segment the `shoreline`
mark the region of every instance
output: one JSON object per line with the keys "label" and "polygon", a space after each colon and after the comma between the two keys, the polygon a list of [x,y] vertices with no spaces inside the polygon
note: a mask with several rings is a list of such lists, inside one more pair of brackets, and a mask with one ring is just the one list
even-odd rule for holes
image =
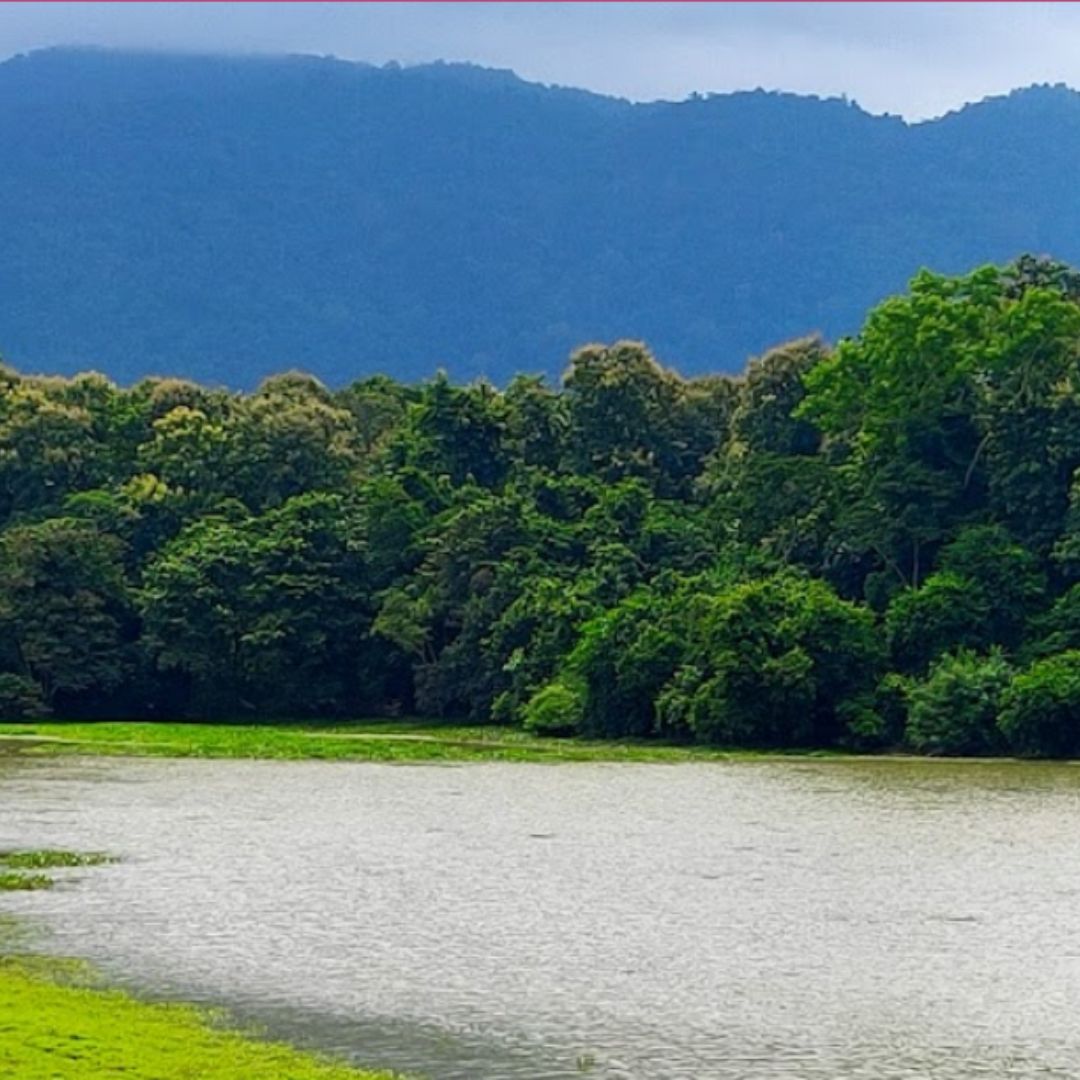
{"label": "shoreline", "polygon": [[[296,723],[269,724],[132,721],[61,721],[0,723],[0,754],[11,752],[33,757],[53,757],[69,755],[264,760],[322,760],[395,763],[434,763],[505,762],[549,764],[582,762],[663,764],[767,761],[918,762],[989,764],[1030,764],[1032,759],[1002,756],[962,757],[917,755],[901,751],[869,753],[832,749],[764,750],[625,740],[611,741],[534,736],[517,728],[404,720],[369,720],[324,725]],[[1065,759],[1052,761],[1058,765],[1079,763]]]}
{"label": "shoreline", "polygon": [[288,1077],[292,1080],[405,1080],[397,1074],[363,1069],[274,1040],[264,1040],[259,1032],[230,1024],[224,1011],[210,1010],[187,1004],[146,1001],[100,982],[89,964],[39,955],[0,955],[0,1012],[6,1017],[0,1028],[0,1063],[5,1075],[28,1077],[64,1076],[65,1080],[92,1080],[119,1070],[133,1080],[249,1080],[253,1077]]}

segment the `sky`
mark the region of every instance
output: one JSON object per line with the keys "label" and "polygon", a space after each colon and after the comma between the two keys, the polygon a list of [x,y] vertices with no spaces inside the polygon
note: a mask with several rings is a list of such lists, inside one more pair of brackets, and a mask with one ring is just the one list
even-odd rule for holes
{"label": "sky", "polygon": [[761,87],[832,96],[845,94],[873,113],[898,113],[912,121],[937,116],[968,102],[1040,81],[1080,86],[1080,5],[1061,3],[379,3],[0,3],[0,58],[56,44],[241,52],[304,52],[383,64],[392,60],[408,64],[446,58],[511,69],[529,80],[580,87],[636,100],[681,99],[691,94]]}

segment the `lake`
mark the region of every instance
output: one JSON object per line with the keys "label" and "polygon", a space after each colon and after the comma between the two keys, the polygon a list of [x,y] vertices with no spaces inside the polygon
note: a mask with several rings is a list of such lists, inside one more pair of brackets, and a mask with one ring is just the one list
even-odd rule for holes
{"label": "lake", "polygon": [[1080,1047],[1080,767],[1041,764],[782,760],[700,764],[391,766],[359,763],[27,758],[0,757],[0,846],[107,850],[123,860],[116,865],[68,872],[53,892],[4,895],[0,910],[26,917],[43,949],[94,960],[115,983],[147,995],[222,1004],[280,1037],[344,1054],[359,1063],[421,1072],[433,1080],[555,1080],[585,1077],[662,1080],[919,1080],[1077,1076]]}

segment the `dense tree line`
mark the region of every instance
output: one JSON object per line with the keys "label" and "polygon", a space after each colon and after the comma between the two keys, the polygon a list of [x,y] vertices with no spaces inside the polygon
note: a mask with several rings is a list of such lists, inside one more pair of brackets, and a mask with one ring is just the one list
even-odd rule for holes
{"label": "dense tree line", "polygon": [[907,293],[877,306],[858,335],[830,349],[818,339],[797,340],[750,362],[742,377],[679,378],[633,341],[576,351],[559,388],[522,375],[501,391],[486,383],[405,385],[376,376],[333,393],[305,374],[278,375],[248,396],[169,379],[147,379],[125,390],[94,374],[63,380],[0,371],[0,709],[2,716],[323,717],[408,713],[524,725],[538,731],[766,747],[908,748],[934,754],[1080,755],[1080,272],[1031,257],[953,278],[920,272]]}

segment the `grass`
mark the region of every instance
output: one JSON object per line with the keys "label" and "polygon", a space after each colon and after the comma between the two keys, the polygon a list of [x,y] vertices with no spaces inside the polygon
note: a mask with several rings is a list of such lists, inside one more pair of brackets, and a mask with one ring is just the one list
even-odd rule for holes
{"label": "grass", "polygon": [[28,874],[17,872],[0,870],[0,892],[25,891],[36,891],[50,888],[54,883],[52,878],[45,874]]}
{"label": "grass", "polygon": [[0,851],[0,866],[18,870],[38,870],[102,865],[110,861],[110,857],[101,852],[83,853],[50,849],[43,850]]}
{"label": "grass", "polygon": [[0,958],[0,1076],[29,1080],[98,1080],[121,1076],[130,1080],[390,1080],[390,1074],[363,1071],[224,1027],[219,1016],[185,1005],[144,1003],[122,993],[88,984],[90,972],[81,965],[37,958]]}
{"label": "grass", "polygon": [[491,726],[445,725],[406,720],[325,725],[279,724],[268,725],[123,722],[56,722],[0,724],[0,748],[13,747],[34,755],[80,754],[214,758],[355,760],[385,762],[447,762],[486,761],[538,762],[673,762],[721,760],[748,755],[703,747],[684,747],[642,742],[541,738],[517,729]]}
{"label": "grass", "polygon": [[111,861],[104,853],[81,853],[50,849],[38,850],[0,851],[0,892],[11,891],[36,891],[52,887],[54,880],[51,876],[38,871],[51,869],[95,866]]}
{"label": "grass", "polygon": [[[98,984],[91,967],[76,960],[30,955],[8,955],[16,945],[24,945],[24,926],[0,915],[0,1076],[29,1080],[103,1080],[107,1077],[123,1077],[129,1080],[393,1080],[391,1074],[360,1070],[281,1044],[260,1040],[255,1033],[225,1027],[221,1014],[186,1005],[147,1003]],[[39,870],[92,866],[111,861],[105,854],[45,849],[0,852],[0,890],[48,888],[53,880]]]}

